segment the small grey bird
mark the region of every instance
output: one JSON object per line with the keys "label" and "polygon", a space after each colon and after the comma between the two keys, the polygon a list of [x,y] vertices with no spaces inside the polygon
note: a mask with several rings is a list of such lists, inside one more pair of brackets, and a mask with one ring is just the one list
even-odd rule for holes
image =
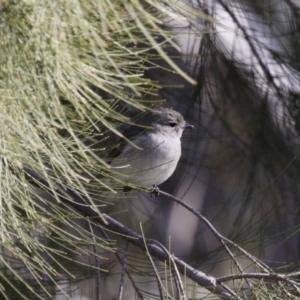
{"label": "small grey bird", "polygon": [[[109,156],[111,160],[111,167],[115,178],[136,185],[143,187],[156,187],[168,179],[172,175],[176,168],[181,155],[181,137],[184,130],[189,128],[193,128],[193,126],[185,122],[183,116],[178,112],[172,109],[165,108],[161,108],[149,113],[139,120],[137,126],[132,126],[125,131],[124,136],[132,142],[121,141],[118,148],[113,149]],[[127,192],[130,188],[124,189]]]}

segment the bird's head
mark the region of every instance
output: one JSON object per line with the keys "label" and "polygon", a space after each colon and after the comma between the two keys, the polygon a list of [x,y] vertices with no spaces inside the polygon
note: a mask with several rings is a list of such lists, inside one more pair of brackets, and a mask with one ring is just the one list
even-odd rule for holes
{"label": "bird's head", "polygon": [[193,125],[186,123],[182,115],[178,112],[172,109],[166,108],[161,108],[153,112],[153,120],[152,127],[153,125],[155,131],[161,132],[162,134],[176,138],[181,138],[182,134],[185,129],[189,129],[194,128]]}

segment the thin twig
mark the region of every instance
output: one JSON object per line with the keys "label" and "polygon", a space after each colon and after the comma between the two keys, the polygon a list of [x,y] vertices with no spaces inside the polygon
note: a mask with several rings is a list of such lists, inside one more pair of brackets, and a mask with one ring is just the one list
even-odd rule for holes
{"label": "thin twig", "polygon": [[171,260],[172,264],[169,265],[171,265],[173,274],[178,288],[179,286],[179,290],[181,298],[181,299],[185,300],[186,298],[182,281],[177,268],[176,265],[174,258],[175,258],[173,254],[172,256],[171,253],[161,244],[157,241],[156,240],[148,239],[147,242],[148,246],[151,243],[159,247],[168,255],[170,260]]}
{"label": "thin twig", "polygon": [[127,258],[128,252],[129,243],[127,240],[126,243],[124,255],[123,259],[122,268],[120,284],[119,292],[118,296],[118,300],[120,300],[122,299],[124,284],[124,279],[126,271]]}
{"label": "thin twig", "polygon": [[[163,290],[163,285],[160,278],[159,273],[153,260],[151,256],[149,251],[148,250],[148,240],[145,239],[143,234],[143,238],[146,254],[148,257],[154,271],[154,274],[156,279],[159,292],[160,298],[162,300],[164,299]],[[166,292],[167,299],[168,297],[172,298],[166,289],[164,289]],[[142,235],[143,233],[143,230],[141,224],[140,223],[140,227],[142,231]]]}
{"label": "thin twig", "polygon": [[88,223],[91,234],[93,241],[93,250],[95,259],[95,263],[97,267],[96,276],[96,300],[100,300],[100,285],[101,283],[100,264],[99,258],[97,254],[96,243],[96,241],[94,233],[91,222],[88,219]]}
{"label": "thin twig", "polygon": [[214,235],[220,242],[223,246],[225,242],[226,243],[231,245],[235,247],[247,257],[254,263],[261,268],[266,272],[271,272],[271,269],[265,264],[256,258],[238,245],[224,236],[220,234],[208,220],[201,214],[196,210],[178,198],[168,193],[164,192],[160,190],[159,193],[171,199],[175,202],[179,204],[184,207],[200,219],[210,230]]}
{"label": "thin twig", "polygon": [[[129,271],[127,270],[129,269],[125,269],[126,274],[131,283],[139,298],[137,299],[143,300],[144,298],[139,289],[136,285],[134,280]],[[101,227],[99,227],[100,230],[102,234],[105,238],[106,240],[110,240],[109,236],[108,235],[105,230]],[[115,255],[120,263],[121,264],[122,264],[122,260],[121,257],[118,252],[114,252],[115,254]]]}
{"label": "thin twig", "polygon": [[[210,230],[213,233],[223,246],[225,250],[226,251],[241,273],[243,272],[242,268],[240,264],[232,252],[229,248],[226,243],[230,244],[236,247],[245,255],[255,263],[262,267],[263,269],[268,268],[267,266],[263,264],[255,258],[249,253],[236,244],[219,233],[209,221],[201,214],[193,208],[178,198],[172,195],[165,192],[159,191],[160,193],[161,194],[167,197],[172,199],[175,202],[179,204],[187,209],[199,218]],[[247,283],[251,289],[253,288],[251,283],[246,279],[245,279]]]}

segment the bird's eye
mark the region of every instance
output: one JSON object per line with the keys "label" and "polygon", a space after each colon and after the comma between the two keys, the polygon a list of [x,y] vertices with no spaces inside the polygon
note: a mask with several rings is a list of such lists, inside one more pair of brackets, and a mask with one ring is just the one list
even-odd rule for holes
{"label": "bird's eye", "polygon": [[170,122],[169,125],[170,127],[174,127],[178,124],[174,122]]}

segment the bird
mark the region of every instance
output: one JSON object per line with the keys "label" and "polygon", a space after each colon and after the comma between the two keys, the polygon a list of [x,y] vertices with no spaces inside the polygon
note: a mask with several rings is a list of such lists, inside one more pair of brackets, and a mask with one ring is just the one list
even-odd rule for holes
{"label": "bird", "polygon": [[158,185],[164,182],[174,173],[181,155],[181,138],[184,130],[194,128],[194,126],[186,122],[181,114],[171,108],[162,108],[151,111],[141,118],[136,125],[132,125],[124,131],[123,136],[126,137],[121,139],[117,147],[112,150],[109,155],[110,167],[113,173],[113,177],[125,183],[124,191],[129,192],[133,186],[146,187],[152,187],[155,198],[159,193]]}

